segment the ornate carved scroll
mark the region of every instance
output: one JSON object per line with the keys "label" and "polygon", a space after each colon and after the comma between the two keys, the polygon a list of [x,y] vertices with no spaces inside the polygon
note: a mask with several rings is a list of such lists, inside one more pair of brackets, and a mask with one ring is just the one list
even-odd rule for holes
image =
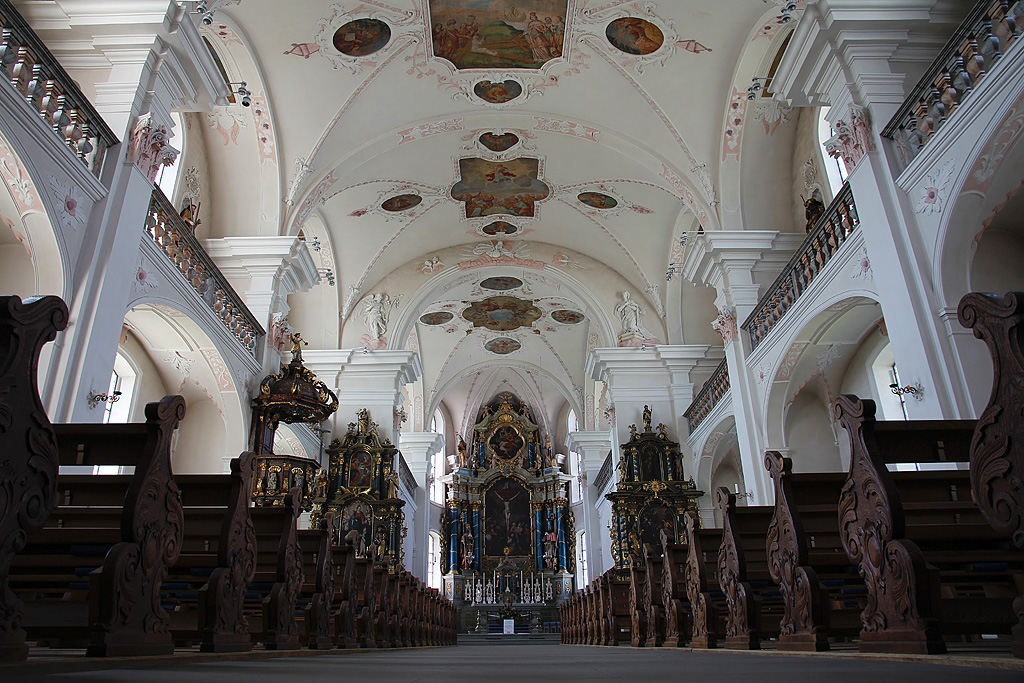
{"label": "ornate carved scroll", "polygon": [[185,400],[180,396],[168,396],[146,406],[147,428],[146,442],[125,497],[121,522],[122,541],[110,549],[100,570],[91,576],[90,617],[92,637],[86,653],[91,656],[123,656],[173,654],[173,643],[169,629],[169,617],[160,602],[160,588],[169,568],[179,557],[183,532],[183,514],[180,492],[172,477],[170,447],[172,435],[185,414]]}
{"label": "ornate carved scroll", "polygon": [[41,530],[56,502],[58,459],[54,434],[38,394],[36,382],[41,347],[67,326],[68,309],[59,297],[48,296],[24,302],[15,296],[0,296],[0,453],[2,457],[0,464],[0,607],[0,661],[16,661],[25,659],[28,651],[21,625],[23,604],[8,586],[9,569],[14,555],[25,547],[26,536]]}
{"label": "ornate carved scroll", "polygon": [[[962,326],[973,330],[974,334],[988,345],[993,365],[993,386],[989,401],[977,424],[971,446],[970,473],[975,500],[992,527],[1009,535],[1017,547],[1024,550],[1024,456],[1024,412],[1020,409],[1024,402],[1024,354],[1021,337],[1021,323],[1024,318],[1024,292],[1009,292],[1004,297],[969,292],[961,301],[958,308],[958,318]],[[1020,621],[1012,628],[1014,656],[1024,658],[1024,595],[1014,600],[1013,607]]]}
{"label": "ornate carved scroll", "polygon": [[716,613],[708,592],[703,549],[700,538],[698,517],[690,511],[685,516],[688,551],[684,571],[684,579],[693,617],[690,648],[716,648],[714,625]]}
{"label": "ornate carved scroll", "polygon": [[355,549],[349,542],[346,546],[345,564],[341,574],[340,588],[341,594],[340,606],[335,615],[335,626],[338,640],[337,644],[338,648],[354,649],[359,647],[356,636],[356,609],[358,605],[358,585],[356,579],[356,564]]}
{"label": "ornate carved scroll", "polygon": [[643,594],[645,589],[644,585],[647,579],[646,574],[646,568],[636,556],[631,556],[629,604],[631,619],[631,644],[635,647],[642,647],[646,645],[647,637],[648,617],[643,608]]}
{"label": "ornate carved scroll", "polygon": [[204,652],[240,652],[252,650],[252,645],[244,610],[245,593],[255,574],[256,552],[256,537],[248,506],[249,495],[257,458],[253,452],[246,452],[231,461],[231,492],[220,535],[218,550],[218,565],[199,593],[199,625],[203,638],[200,649]]}
{"label": "ornate carved scroll", "polygon": [[686,594],[680,589],[681,579],[679,568],[683,546],[671,542],[670,538],[663,531],[661,535],[663,553],[662,566],[662,602],[665,613],[665,636],[664,645],[670,647],[682,647],[687,641],[687,636],[689,632],[686,609],[683,603]]}
{"label": "ornate carved scroll", "polygon": [[766,550],[771,578],[779,587],[783,599],[784,613],[780,625],[779,649],[822,651],[829,649],[827,633],[828,616],[826,596],[812,567],[808,565],[808,541],[797,510],[791,486],[792,461],[775,451],[766,451],[765,464],[774,482],[775,502],[774,514],[768,528]]}
{"label": "ornate carved scroll", "polygon": [[307,648],[316,650],[331,649],[334,645],[331,632],[331,609],[333,605],[335,592],[335,569],[333,552],[334,516],[332,512],[327,512],[322,519],[320,540],[316,565],[315,590],[305,611],[307,631]]}
{"label": "ornate carved scroll", "polygon": [[654,548],[649,544],[643,544],[643,555],[647,579],[644,586],[644,610],[648,616],[648,630],[646,646],[651,647],[659,647],[664,644],[665,636],[665,626],[661,602],[661,589],[659,585],[662,575],[661,559],[656,557]]}
{"label": "ornate carved scroll", "polygon": [[718,558],[719,582],[725,596],[728,607],[725,647],[731,649],[760,649],[759,620],[759,609],[756,603],[753,589],[746,579],[746,566],[743,548],[734,534],[734,520],[736,508],[736,496],[721,486],[716,493],[717,502],[723,514],[723,536]]}
{"label": "ornate carved scroll", "polygon": [[874,438],[875,403],[849,395],[840,395],[834,403],[834,417],[847,431],[851,447],[851,462],[848,477],[842,489],[839,506],[840,537],[851,561],[857,563],[867,588],[867,603],[862,613],[860,651],[931,654],[945,652],[946,648],[934,616],[938,613],[939,583],[937,570],[926,563],[923,554],[914,542],[905,538],[905,521],[899,493],[879,451]]}
{"label": "ornate carved scroll", "polygon": [[265,648],[271,650],[286,650],[299,649],[300,645],[298,625],[295,618],[296,605],[302,588],[303,576],[302,550],[297,537],[297,519],[301,512],[302,490],[298,487],[293,487],[285,497],[283,505],[284,515],[284,525],[279,545],[276,580],[271,589],[270,595],[264,599],[263,609],[266,637]]}

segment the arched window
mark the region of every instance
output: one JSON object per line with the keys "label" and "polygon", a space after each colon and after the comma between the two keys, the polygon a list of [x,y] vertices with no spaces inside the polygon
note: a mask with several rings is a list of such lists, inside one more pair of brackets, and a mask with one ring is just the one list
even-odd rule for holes
{"label": "arched window", "polygon": [[577,534],[577,538],[575,550],[576,554],[576,584],[577,588],[586,586],[589,582],[588,578],[587,557],[586,538],[585,531],[580,530]]}
{"label": "arched window", "polygon": [[440,479],[446,472],[446,457],[443,451],[433,454],[431,461],[431,471],[430,475],[431,479],[430,494],[431,502],[443,505],[445,501],[445,485]]}
{"label": "arched window", "polygon": [[428,575],[427,579],[428,587],[432,588],[441,589],[440,547],[440,537],[438,533],[431,531],[428,535]]}
{"label": "arched window", "polygon": [[895,395],[891,390],[891,385],[895,384],[900,386],[899,374],[894,357],[891,344],[888,344],[880,350],[871,365],[871,369],[879,398],[879,406],[882,418],[886,420],[908,420],[905,400],[902,395]]}
{"label": "arched window", "polygon": [[836,195],[846,181],[848,174],[846,167],[842,160],[838,158],[831,158],[825,149],[824,145],[835,133],[826,117],[831,107],[822,107],[819,111],[818,131],[819,147],[832,195]]}
{"label": "arched window", "polygon": [[176,201],[174,195],[181,174],[182,160],[185,155],[185,138],[182,118],[180,114],[172,111],[171,116],[173,124],[170,134],[169,145],[181,152],[170,166],[161,166],[157,176],[157,184],[167,199],[172,202]]}
{"label": "arched window", "polygon": [[436,433],[440,434],[443,436],[445,432],[445,422],[444,417],[440,409],[435,411],[431,420],[430,431]]}
{"label": "arched window", "polygon": [[131,408],[137,374],[125,353],[119,350],[116,357],[107,392],[108,397],[117,396],[117,401],[112,403],[108,400],[104,406],[103,423],[127,423],[130,418]]}
{"label": "arched window", "polygon": [[566,422],[567,434],[579,431],[579,425],[577,417],[575,412],[572,408],[567,412]]}

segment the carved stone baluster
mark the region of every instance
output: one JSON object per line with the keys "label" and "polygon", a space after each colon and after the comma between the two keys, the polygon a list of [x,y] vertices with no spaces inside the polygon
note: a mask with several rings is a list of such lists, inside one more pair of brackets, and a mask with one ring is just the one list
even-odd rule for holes
{"label": "carved stone baluster", "polygon": [[169,568],[179,557],[183,532],[183,515],[180,492],[173,479],[170,452],[171,439],[186,410],[185,401],[181,396],[167,396],[159,402],[146,405],[147,440],[125,497],[121,525],[122,541],[110,549],[101,568],[90,576],[90,620],[92,637],[87,656],[124,656],[172,654],[174,649],[169,627],[169,617],[160,600],[160,588]]}
{"label": "carved stone baluster", "polygon": [[291,650],[300,648],[298,627],[295,616],[296,605],[302,588],[303,578],[302,549],[298,541],[296,524],[298,516],[302,513],[301,504],[301,490],[294,486],[283,499],[284,524],[278,550],[276,581],[273,585],[269,596],[264,599],[263,606],[264,623],[266,635],[265,648],[269,650]]}
{"label": "carved stone baluster", "polygon": [[[970,455],[970,471],[973,495],[983,514],[993,528],[1008,535],[1017,548],[1024,550],[1024,487],[1020,484],[1024,476],[1024,417],[1020,408],[1024,403],[1024,350],[1022,346],[1022,322],[1024,318],[1024,292],[1009,292],[1005,296],[971,293],[962,298],[958,308],[958,322],[987,344],[993,364],[993,386],[989,401],[978,421],[972,441]],[[1024,657],[1024,595],[1014,600],[1013,607],[1020,621],[1012,628],[1014,656]]]}
{"label": "carved stone baluster", "polygon": [[700,537],[698,519],[692,511],[688,511],[685,516],[685,524],[688,550],[684,571],[684,579],[693,617],[690,648],[713,648],[717,645],[714,630],[716,611],[708,592],[703,550]]}
{"label": "carved stone baluster", "polygon": [[251,451],[231,460],[231,489],[229,505],[221,529],[218,550],[218,566],[199,592],[199,628],[204,636],[199,650],[206,652],[244,652],[252,649],[247,620],[244,611],[244,598],[255,573],[256,553],[256,536],[249,512],[248,502],[257,458]]}
{"label": "carved stone baluster", "polygon": [[24,96],[28,97],[28,84],[31,79],[32,69],[36,62],[36,58],[28,48],[20,45],[15,51],[16,57],[12,68],[10,72],[10,84]]}
{"label": "carved stone baluster", "polygon": [[335,587],[335,570],[332,544],[334,532],[334,512],[328,512],[322,517],[320,542],[316,566],[315,589],[305,613],[307,632],[307,648],[316,650],[330,649],[334,646],[331,634],[331,609],[334,601]]}
{"label": "carved stone baluster", "polygon": [[774,482],[775,506],[773,517],[769,525],[766,543],[769,570],[772,580],[779,585],[785,612],[780,624],[779,650],[828,651],[826,597],[813,568],[808,565],[808,542],[799,516],[796,512],[789,478],[792,472],[792,461],[775,451],[766,451],[765,462]]}
{"label": "carved stone baluster", "polygon": [[731,649],[753,650],[760,649],[759,609],[752,586],[746,581],[746,566],[743,548],[734,531],[734,520],[736,508],[736,495],[721,486],[716,493],[717,502],[723,514],[723,528],[722,541],[718,558],[719,582],[729,608],[727,623],[725,647]]}
{"label": "carved stone baluster", "polygon": [[923,554],[915,543],[905,538],[905,520],[898,490],[874,440],[875,404],[870,400],[861,400],[854,396],[840,395],[833,404],[833,416],[847,431],[851,448],[850,470],[839,500],[839,527],[840,537],[850,559],[857,564],[867,589],[867,603],[861,615],[862,627],[859,648],[862,652],[888,652],[930,654],[946,652],[946,648],[935,617],[938,613],[939,583],[937,570],[926,563]]}
{"label": "carved stone baluster", "polygon": [[24,302],[17,296],[0,296],[0,455],[0,476],[5,482],[0,500],[0,661],[17,661],[26,659],[25,633],[21,626],[23,603],[8,586],[9,569],[14,555],[25,547],[27,535],[40,531],[56,503],[58,459],[55,437],[37,390],[38,360],[42,347],[68,325],[68,310],[61,298],[50,296]]}

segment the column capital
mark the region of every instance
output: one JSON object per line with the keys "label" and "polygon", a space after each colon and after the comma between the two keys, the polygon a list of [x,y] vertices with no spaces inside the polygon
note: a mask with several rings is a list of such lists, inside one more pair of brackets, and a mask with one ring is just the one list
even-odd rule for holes
{"label": "column capital", "polygon": [[[613,443],[611,429],[602,431],[582,431],[572,432],[567,435],[565,445],[571,452],[580,454],[583,458],[584,463],[591,464],[596,460],[596,466],[600,467],[606,454],[611,448]],[[596,454],[598,458],[591,458]]]}
{"label": "column capital", "polygon": [[404,432],[400,435],[399,446],[403,453],[414,454],[414,458],[407,457],[406,461],[410,468],[416,473],[416,468],[429,466],[430,459],[444,448],[444,436],[434,432]]}
{"label": "column capital", "polygon": [[[320,281],[319,273],[306,244],[296,236],[255,237],[231,237],[204,240],[204,246],[218,267],[233,283],[238,282],[248,301],[252,296],[271,292],[282,310],[287,311],[286,299],[289,294],[307,291]],[[277,310],[269,310],[268,315]]]}
{"label": "column capital", "polygon": [[671,401],[675,396],[677,387],[693,384],[692,372],[712,372],[725,356],[721,347],[707,345],[659,345],[646,348],[600,348],[592,350],[587,360],[586,373],[592,379],[607,383],[613,401]]}
{"label": "column capital", "polygon": [[804,235],[774,231],[743,230],[739,231],[709,231],[697,236],[683,264],[683,277],[692,283],[715,287],[720,293],[733,287],[755,284],[755,276],[762,273],[774,277],[804,239]]}

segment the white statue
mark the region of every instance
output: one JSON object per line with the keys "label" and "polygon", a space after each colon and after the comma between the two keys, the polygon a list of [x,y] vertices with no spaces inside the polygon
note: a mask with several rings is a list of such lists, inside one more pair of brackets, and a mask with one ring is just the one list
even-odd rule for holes
{"label": "white statue", "polygon": [[646,336],[641,321],[644,310],[636,301],[631,299],[628,290],[621,293],[622,299],[615,307],[614,312],[619,316],[621,323],[621,336],[637,336],[642,337]]}
{"label": "white statue", "polygon": [[383,293],[369,295],[365,301],[363,314],[365,323],[370,339],[375,340],[381,339],[386,334],[390,309],[393,304],[389,296]]}

